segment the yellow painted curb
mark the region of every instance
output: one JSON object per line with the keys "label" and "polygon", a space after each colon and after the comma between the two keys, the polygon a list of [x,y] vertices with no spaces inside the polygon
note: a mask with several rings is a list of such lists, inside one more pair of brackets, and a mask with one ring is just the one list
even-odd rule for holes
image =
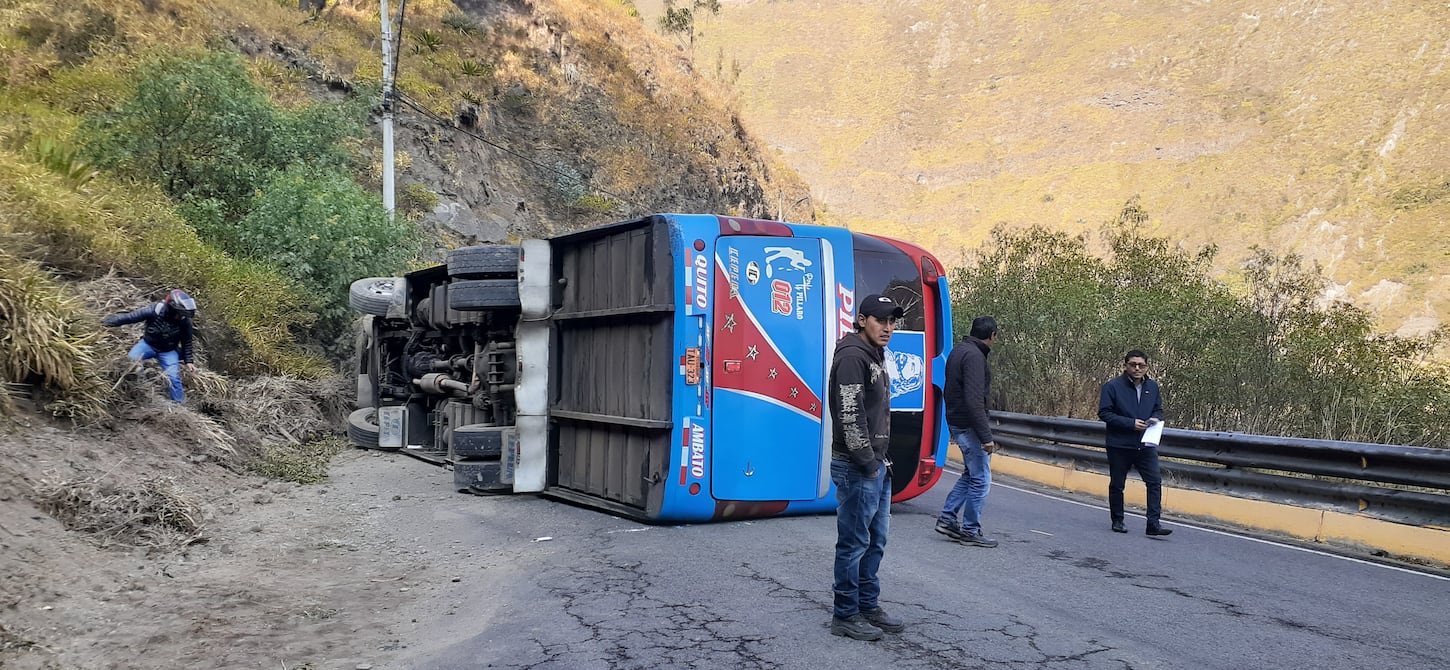
{"label": "yellow painted curb", "polygon": [[[1217,493],[1172,487],[1163,485],[1163,506],[1165,514],[1210,518],[1237,526],[1273,532],[1303,540],[1386,552],[1397,557],[1450,564],[1450,529],[1408,525],[1365,516],[1236,497]],[[992,472],[1075,492],[1100,496],[1105,504],[1109,480],[1106,475],[1009,456],[997,452],[992,459]],[[1131,476],[1125,494],[1126,503],[1142,507],[1146,502],[1144,488],[1136,477]],[[961,462],[954,453],[950,460],[960,468]]]}

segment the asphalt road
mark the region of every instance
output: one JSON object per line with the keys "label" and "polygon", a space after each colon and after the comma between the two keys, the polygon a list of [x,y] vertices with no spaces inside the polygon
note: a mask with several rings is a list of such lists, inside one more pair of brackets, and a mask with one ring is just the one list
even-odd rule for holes
{"label": "asphalt road", "polygon": [[1450,668],[1450,579],[1368,563],[1198,527],[1168,523],[1176,532],[1166,540],[1144,536],[1142,518],[1129,518],[1130,534],[1110,533],[1107,512],[1092,501],[1072,501],[997,481],[986,510],[987,533],[1002,541],[994,550],[959,545],[932,531],[932,520],[955,476],[950,474],[928,495],[894,507],[890,542],[882,569],[884,606],[907,621],[907,631],[873,643],[834,637],[828,631],[834,517],[806,517],[692,526],[648,526],[543,498],[447,496],[448,472],[400,457],[351,483],[428,500],[427,504],[383,506],[375,522],[395,526],[426,560],[456,572],[458,581],[435,587],[398,612],[396,667],[433,669],[812,668],[850,669],[883,668]]}

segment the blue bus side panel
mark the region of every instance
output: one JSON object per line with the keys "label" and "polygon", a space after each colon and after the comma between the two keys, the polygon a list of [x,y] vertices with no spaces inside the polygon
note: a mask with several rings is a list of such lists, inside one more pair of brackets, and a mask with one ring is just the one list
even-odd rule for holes
{"label": "blue bus side panel", "polygon": [[712,377],[713,383],[713,437],[723,448],[713,451],[712,495],[719,500],[750,501],[808,500],[817,499],[822,438],[822,396],[827,332],[820,239],[792,237],[729,236],[720,238],[716,243]]}
{"label": "blue bus side panel", "polygon": [[[661,509],[656,521],[692,522],[789,514],[820,514],[835,509],[835,493],[826,468],[829,451],[829,423],[824,386],[835,341],[852,330],[855,301],[852,236],[843,228],[791,225],[797,237],[818,238],[823,272],[814,281],[820,282],[823,353],[814,386],[822,411],[822,429],[816,445],[820,465],[805,474],[815,476],[814,499],[790,501],[782,499],[753,501],[718,499],[711,495],[713,451],[717,448],[707,427],[713,426],[717,418],[712,393],[715,352],[711,330],[718,327],[708,309],[699,308],[699,296],[713,297],[716,273],[698,273],[698,254],[713,260],[721,241],[733,236],[720,237],[720,219],[709,215],[666,215],[672,227],[672,251],[675,279],[681,290],[676,292],[675,348],[681,360],[674,384],[675,426]],[[688,385],[685,352],[692,346],[700,351],[700,383]],[[750,415],[737,418],[749,422]]]}

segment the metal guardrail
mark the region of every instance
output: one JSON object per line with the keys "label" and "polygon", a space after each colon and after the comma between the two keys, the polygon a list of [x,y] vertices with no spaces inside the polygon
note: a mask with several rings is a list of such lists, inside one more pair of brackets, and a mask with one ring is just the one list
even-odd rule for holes
{"label": "metal guardrail", "polygon": [[[1165,429],[1158,453],[1172,460],[1162,462],[1165,482],[1186,483],[1195,488],[1295,504],[1332,507],[1422,525],[1450,525],[1450,449],[1443,449],[1175,429]],[[991,413],[999,444],[1026,457],[1061,464],[1087,463],[1095,470],[1106,472],[1103,422],[1005,412]]]}

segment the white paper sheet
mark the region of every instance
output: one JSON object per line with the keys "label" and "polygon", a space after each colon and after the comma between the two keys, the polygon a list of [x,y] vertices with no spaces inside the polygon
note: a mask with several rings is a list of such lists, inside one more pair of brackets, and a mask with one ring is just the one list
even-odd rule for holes
{"label": "white paper sheet", "polygon": [[1160,443],[1165,423],[1160,420],[1147,428],[1144,433],[1141,442],[1146,445],[1158,446]]}

